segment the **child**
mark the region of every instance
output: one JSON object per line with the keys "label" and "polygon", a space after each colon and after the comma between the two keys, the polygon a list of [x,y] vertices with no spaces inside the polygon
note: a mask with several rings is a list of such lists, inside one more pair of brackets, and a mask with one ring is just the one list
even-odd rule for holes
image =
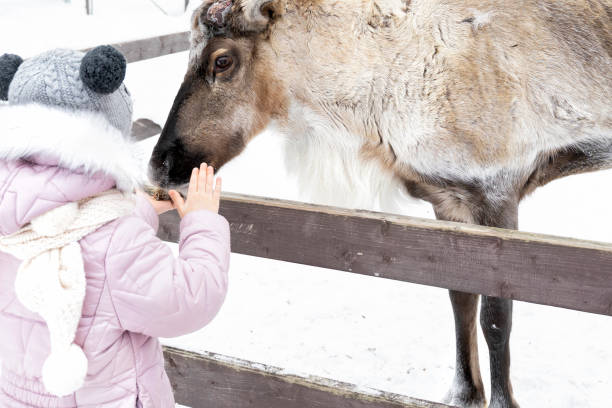
{"label": "child", "polygon": [[152,201],[133,192],[140,184],[136,149],[128,140],[131,127],[132,103],[124,82],[126,59],[113,47],[103,46],[86,53],[57,49],[25,61],[14,55],[0,56],[0,98],[9,102],[0,104],[0,387],[0,407],[174,407],[172,389],[164,370],[164,359],[157,337],[178,336],[200,329],[212,320],[222,305],[226,293],[230,246],[228,222],[218,214],[221,180],[213,188],[213,169],[204,164],[193,172],[186,202],[175,191],[171,194],[182,218],[179,257],[175,259],[169,247],[156,237],[158,214],[172,208],[172,204]]}

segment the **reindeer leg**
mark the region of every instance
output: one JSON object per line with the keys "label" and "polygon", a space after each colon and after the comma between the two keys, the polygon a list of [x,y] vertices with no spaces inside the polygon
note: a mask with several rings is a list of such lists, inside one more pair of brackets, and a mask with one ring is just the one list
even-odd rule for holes
{"label": "reindeer leg", "polygon": [[461,407],[486,407],[486,400],[479,365],[477,342],[477,331],[476,318],[478,302],[478,295],[454,291],[449,291],[450,298],[453,309],[455,324],[456,346],[456,359],[455,374],[452,386],[444,400],[445,403]]}
{"label": "reindeer leg", "polygon": [[[477,315],[479,295],[450,290],[449,294],[454,316],[456,344],[456,358],[455,373],[452,385],[444,399],[444,403],[464,408],[475,408],[486,407],[486,400],[480,371],[477,342]],[[448,205],[449,200],[435,200],[436,194],[425,194],[420,191],[412,189],[411,192],[430,199],[434,204],[436,217],[441,220],[465,222],[473,222],[472,216],[466,211],[459,211],[460,204]]]}
{"label": "reindeer leg", "polygon": [[[512,300],[483,296],[481,305],[480,324],[489,349],[491,380],[491,387],[490,408],[519,408],[518,403],[514,400],[510,376],[510,336],[512,324]],[[518,229],[518,203],[507,203],[504,208],[494,210],[484,210],[480,224],[510,229]]]}
{"label": "reindeer leg", "polygon": [[[406,182],[406,187],[411,195],[424,199],[433,204],[437,219],[511,229],[518,229],[518,197],[509,194],[503,202],[497,193],[495,202],[489,199],[486,184],[463,185],[456,183],[439,186]],[[453,385],[444,402],[463,407],[485,407],[486,403],[482,381],[479,368],[476,329],[476,319],[478,295],[451,291],[450,295],[455,321],[456,343],[456,364]],[[498,298],[483,296],[481,308],[481,326],[489,348],[492,389],[490,408],[514,408],[518,406],[513,397],[509,371],[510,363],[509,340],[512,320],[512,301]]]}
{"label": "reindeer leg", "polygon": [[512,300],[483,296],[482,301],[480,320],[482,329],[489,348],[491,379],[491,399],[490,408],[519,408],[518,403],[514,400],[510,378],[510,348],[509,341],[512,323]]}

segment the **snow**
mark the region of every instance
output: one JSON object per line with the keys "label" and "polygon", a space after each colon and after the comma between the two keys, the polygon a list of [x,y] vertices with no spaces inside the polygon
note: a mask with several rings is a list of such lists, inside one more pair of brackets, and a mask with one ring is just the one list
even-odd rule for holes
{"label": "snow", "polygon": [[[209,351],[280,367],[293,372],[306,373],[429,400],[440,400],[451,385],[454,361],[453,319],[446,290],[233,254],[230,287],[226,302],[219,316],[206,328],[188,336],[162,340],[166,344],[197,351]],[[517,400],[525,407],[609,407],[612,396],[612,346],[612,318],[519,302],[515,302],[512,342],[512,379]],[[187,30],[188,15],[166,16],[149,0],[95,0],[95,16],[83,16],[81,1],[70,6],[59,0],[30,0],[25,7],[23,0],[0,0],[0,52],[10,51],[26,56],[57,46],[81,47]],[[558,180],[539,190],[525,201],[520,208],[521,230],[612,242],[612,170]],[[221,170],[226,191],[288,199],[301,199],[298,186],[285,172],[282,156],[282,141],[278,135],[266,133],[255,138],[245,153]],[[135,118],[148,117],[162,125],[186,69],[187,54],[182,53],[129,65],[126,82],[135,99]],[[433,213],[429,205],[412,201],[403,210],[403,214],[433,218]],[[484,339],[479,332],[480,361],[488,394],[488,358]],[[142,142],[143,151],[150,151],[156,140]]]}

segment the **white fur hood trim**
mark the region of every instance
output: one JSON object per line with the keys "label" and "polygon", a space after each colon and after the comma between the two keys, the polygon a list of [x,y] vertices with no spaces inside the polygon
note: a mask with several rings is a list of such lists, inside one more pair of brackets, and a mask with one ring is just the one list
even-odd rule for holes
{"label": "white fur hood trim", "polygon": [[117,184],[117,188],[123,191],[132,191],[146,180],[144,166],[141,162],[137,146],[128,140],[99,113],[79,111],[68,111],[38,104],[18,105],[0,105],[0,160],[14,160],[39,155],[56,159],[59,166],[72,170],[89,173],[102,172],[113,178]]}

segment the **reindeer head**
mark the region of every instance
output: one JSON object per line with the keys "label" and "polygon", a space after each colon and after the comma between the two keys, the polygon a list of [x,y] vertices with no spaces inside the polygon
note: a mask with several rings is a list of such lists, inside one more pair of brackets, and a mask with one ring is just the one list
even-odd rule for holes
{"label": "reindeer head", "polygon": [[194,12],[191,39],[190,62],[182,85],[176,97],[168,118],[150,161],[150,179],[162,187],[179,187],[188,182],[191,169],[204,161],[217,169],[241,152],[252,137],[263,130],[274,117],[282,114],[285,98],[283,88],[274,73],[274,61],[270,47],[266,47],[268,29],[281,14],[285,6],[283,0],[207,0]]}

